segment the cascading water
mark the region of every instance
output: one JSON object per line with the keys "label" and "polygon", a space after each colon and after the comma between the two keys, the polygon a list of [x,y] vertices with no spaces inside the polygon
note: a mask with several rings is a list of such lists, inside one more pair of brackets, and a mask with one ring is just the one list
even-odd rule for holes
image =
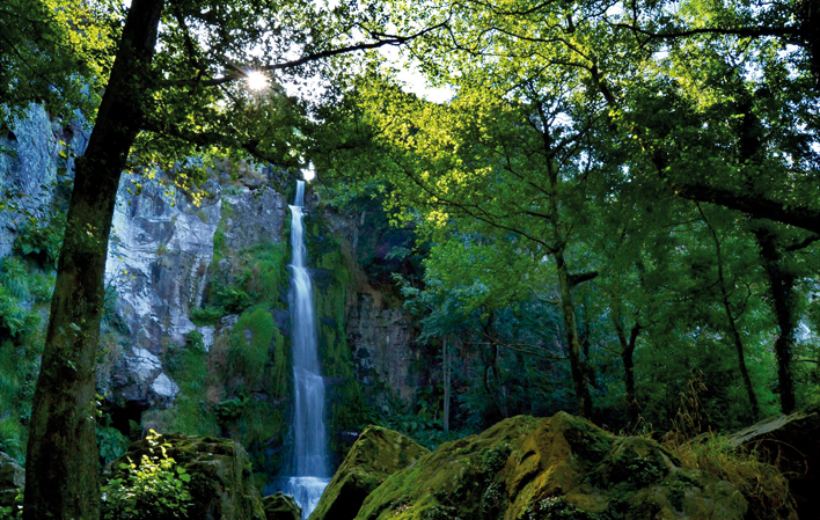
{"label": "cascading water", "polygon": [[292,348],[294,387],[294,405],[293,424],[294,444],[291,476],[286,479],[285,492],[293,496],[302,508],[302,518],[306,519],[316,506],[321,495],[329,480],[329,463],[327,435],[324,419],[325,388],[320,369],[311,279],[306,264],[306,248],[304,242],[303,212],[305,189],[305,181],[298,180],[294,204],[290,206],[291,213],[292,279],[291,313],[292,325]]}

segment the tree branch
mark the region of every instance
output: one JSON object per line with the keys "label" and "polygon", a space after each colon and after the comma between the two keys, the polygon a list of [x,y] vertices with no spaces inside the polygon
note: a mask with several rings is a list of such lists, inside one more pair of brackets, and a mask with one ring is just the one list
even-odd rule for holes
{"label": "tree branch", "polygon": [[[448,26],[449,19],[438,24],[426,28],[408,36],[394,35],[375,32],[370,32],[370,37],[375,37],[376,41],[360,43],[307,54],[297,59],[254,67],[257,70],[270,72],[295,68],[309,63],[344,54],[374,49],[390,45],[395,46],[402,45],[425,35],[438,29]],[[230,72],[223,76],[207,79],[194,78],[161,82],[159,87],[182,86],[191,86],[195,85],[208,87],[222,85],[245,77],[246,73],[240,65],[230,65]]]}
{"label": "tree branch", "polygon": [[762,218],[787,224],[820,234],[820,211],[806,207],[793,207],[781,202],[757,196],[739,193],[728,189],[702,184],[695,184],[673,183],[672,187],[676,195],[689,200],[712,203],[743,212],[755,218]]}

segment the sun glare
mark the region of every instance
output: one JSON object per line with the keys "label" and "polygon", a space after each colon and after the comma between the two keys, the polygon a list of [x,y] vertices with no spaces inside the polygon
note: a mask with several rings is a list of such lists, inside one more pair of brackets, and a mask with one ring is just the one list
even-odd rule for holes
{"label": "sun glare", "polygon": [[264,90],[268,88],[270,82],[268,76],[264,72],[257,70],[252,70],[247,72],[245,77],[247,84],[248,88],[253,91],[260,91]]}

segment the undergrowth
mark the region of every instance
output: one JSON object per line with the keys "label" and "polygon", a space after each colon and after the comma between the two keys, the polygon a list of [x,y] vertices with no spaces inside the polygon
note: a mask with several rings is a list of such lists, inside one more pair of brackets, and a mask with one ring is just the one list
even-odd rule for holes
{"label": "undergrowth", "polygon": [[680,396],[678,410],[672,422],[674,428],[663,436],[662,442],[684,465],[733,484],[743,495],[749,504],[747,519],[754,520],[797,519],[794,501],[790,495],[788,480],[778,468],[764,461],[753,451],[739,450],[731,441],[729,436],[709,431],[701,403],[701,396],[707,389],[702,373],[696,373],[690,379]]}

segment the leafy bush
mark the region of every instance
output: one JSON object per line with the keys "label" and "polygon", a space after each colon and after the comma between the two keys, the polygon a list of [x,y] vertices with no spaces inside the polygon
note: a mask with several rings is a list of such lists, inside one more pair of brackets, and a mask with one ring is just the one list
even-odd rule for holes
{"label": "leafy bush", "polygon": [[187,519],[189,510],[193,504],[192,496],[189,490],[190,474],[172,458],[167,454],[168,444],[162,442],[161,437],[156,431],[150,430],[146,438],[149,448],[137,464],[128,457],[128,462],[119,464],[117,468],[118,474],[102,486],[102,519],[107,520],[142,520]]}
{"label": "leafy bush", "polygon": [[190,319],[196,324],[202,326],[214,324],[223,316],[227,313],[223,308],[211,306],[201,308],[193,309],[190,315]]}
{"label": "leafy bush", "polygon": [[115,428],[108,426],[98,426],[96,430],[96,436],[99,449],[99,453],[102,464],[106,465],[120,457],[125,453],[128,445],[128,438]]}
{"label": "leafy bush", "polygon": [[19,488],[14,498],[13,504],[4,506],[0,506],[0,520],[18,520],[23,518],[23,489]]}
{"label": "leafy bush", "polygon": [[32,217],[19,231],[14,244],[14,250],[22,256],[33,259],[43,267],[55,267],[62,245],[65,226],[65,217],[61,212],[52,217],[50,221],[44,225]]}

